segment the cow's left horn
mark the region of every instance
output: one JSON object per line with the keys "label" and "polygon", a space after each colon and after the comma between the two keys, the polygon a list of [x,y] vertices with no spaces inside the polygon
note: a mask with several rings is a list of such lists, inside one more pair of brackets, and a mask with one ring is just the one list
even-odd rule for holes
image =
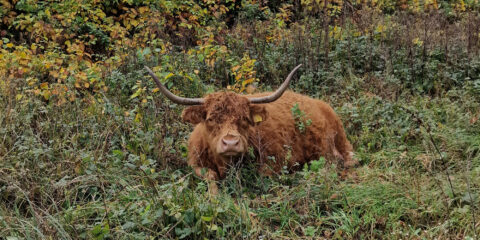
{"label": "cow's left horn", "polygon": [[297,66],[289,73],[289,74],[285,80],[279,88],[272,94],[267,96],[261,97],[249,98],[249,101],[252,103],[258,104],[263,103],[269,103],[274,101],[281,97],[287,88],[291,80],[293,75],[297,70],[298,68],[302,66],[302,64],[301,64]]}
{"label": "cow's left horn", "polygon": [[145,68],[148,72],[149,74],[154,80],[156,84],[162,93],[173,102],[184,105],[200,105],[204,103],[204,99],[202,98],[188,98],[180,97],[176,95],[171,92],[162,84],[158,78],[154,73],[149,67],[145,66]]}

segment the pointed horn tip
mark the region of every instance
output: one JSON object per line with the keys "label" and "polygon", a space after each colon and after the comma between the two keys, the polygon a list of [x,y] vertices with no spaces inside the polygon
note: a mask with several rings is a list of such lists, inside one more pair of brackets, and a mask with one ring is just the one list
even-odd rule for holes
{"label": "pointed horn tip", "polygon": [[300,68],[303,64],[300,64],[296,66],[292,71],[294,72]]}
{"label": "pointed horn tip", "polygon": [[153,72],[149,67],[145,65],[144,68],[145,69],[150,73],[154,73]]}
{"label": "pointed horn tip", "polygon": [[300,68],[303,64],[299,64],[290,72],[285,80],[282,84],[273,94],[263,97],[254,98],[250,98],[250,102],[255,104],[268,103],[275,101],[279,98],[281,97],[288,87],[289,84],[293,76],[299,67]]}
{"label": "pointed horn tip", "polygon": [[176,95],[171,92],[163,85],[155,74],[148,66],[144,66],[144,67],[148,72],[148,73],[153,79],[157,86],[164,95],[173,102],[183,105],[199,105],[203,104],[204,100],[205,99],[199,98],[188,98],[180,97]]}

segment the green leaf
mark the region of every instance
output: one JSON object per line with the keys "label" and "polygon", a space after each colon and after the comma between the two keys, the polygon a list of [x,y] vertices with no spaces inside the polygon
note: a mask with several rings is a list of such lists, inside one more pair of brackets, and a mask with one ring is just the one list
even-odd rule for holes
{"label": "green leaf", "polygon": [[215,224],[213,224],[208,227],[209,229],[209,230],[213,231],[217,231],[218,230],[218,226]]}
{"label": "green leaf", "polygon": [[122,225],[122,229],[125,230],[131,229],[131,228],[135,227],[135,223],[128,221],[126,223]]}
{"label": "green leaf", "polygon": [[304,231],[306,236],[308,236],[313,237],[315,234],[316,230],[313,226],[309,226],[307,227],[306,227]]}
{"label": "green leaf", "polygon": [[138,89],[135,93],[130,96],[130,99],[133,99],[137,97],[141,94],[142,90],[140,89]]}
{"label": "green leaf", "polygon": [[179,235],[179,239],[183,239],[189,236],[192,232],[191,228],[175,228],[175,231],[176,235]]}
{"label": "green leaf", "polygon": [[124,155],[123,151],[116,149],[117,150],[113,150],[112,152],[114,156],[120,159],[123,159]]}

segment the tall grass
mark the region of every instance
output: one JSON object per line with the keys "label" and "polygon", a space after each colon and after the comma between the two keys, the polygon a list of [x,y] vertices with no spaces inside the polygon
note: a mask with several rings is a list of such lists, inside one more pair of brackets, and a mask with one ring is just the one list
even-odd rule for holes
{"label": "tall grass", "polygon": [[[58,106],[57,96],[45,98],[35,93],[34,87],[21,77],[0,79],[0,238],[15,239],[298,239],[475,239],[479,235],[480,141],[480,59],[478,53],[478,13],[473,11],[460,14],[437,11],[418,12],[399,11],[389,14],[368,8],[346,9],[338,16],[325,16],[322,11],[304,16],[295,12],[296,21],[284,22],[251,6],[243,6],[237,20],[226,29],[210,30],[216,37],[207,44],[195,46],[177,44],[158,55],[154,45],[132,50],[125,64],[106,73],[102,80],[106,87],[98,91],[75,90],[72,99]],[[181,106],[171,103],[154,90],[153,84],[144,77],[143,65],[161,66],[167,85],[177,93],[192,97],[221,89],[236,82],[232,67],[247,56],[255,60],[255,77],[260,79],[257,90],[269,90],[279,84],[294,64],[305,63],[291,86],[294,90],[330,102],[342,119],[360,166],[350,172],[340,172],[320,158],[294,173],[283,172],[273,177],[260,176],[252,164],[246,162],[230,170],[226,179],[220,182],[220,195],[212,197],[207,192],[207,184],[195,176],[186,164],[186,141],[192,127],[180,121]],[[205,58],[211,53],[216,57],[213,66]],[[168,73],[175,74],[167,80]]]}

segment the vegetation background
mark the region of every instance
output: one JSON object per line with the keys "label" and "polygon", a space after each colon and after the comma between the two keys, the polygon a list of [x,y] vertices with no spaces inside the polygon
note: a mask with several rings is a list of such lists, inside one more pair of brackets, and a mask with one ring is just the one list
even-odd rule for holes
{"label": "vegetation background", "polygon": [[[349,239],[478,239],[480,232],[479,192],[480,184],[480,4],[478,0],[226,0],[141,1],[137,0],[0,0],[0,239],[10,239]],[[166,100],[147,76],[143,66],[151,66],[170,89],[179,95],[192,97],[223,89],[241,93],[274,89],[298,63],[304,63],[291,86],[295,91],[328,101],[341,117],[361,165],[345,180],[321,159],[305,166],[303,171],[266,178],[258,175],[252,165],[232,170],[221,184],[221,193],[213,199],[208,196],[205,183],[193,175],[186,165],[186,140],[192,127],[180,121],[181,107]]]}

